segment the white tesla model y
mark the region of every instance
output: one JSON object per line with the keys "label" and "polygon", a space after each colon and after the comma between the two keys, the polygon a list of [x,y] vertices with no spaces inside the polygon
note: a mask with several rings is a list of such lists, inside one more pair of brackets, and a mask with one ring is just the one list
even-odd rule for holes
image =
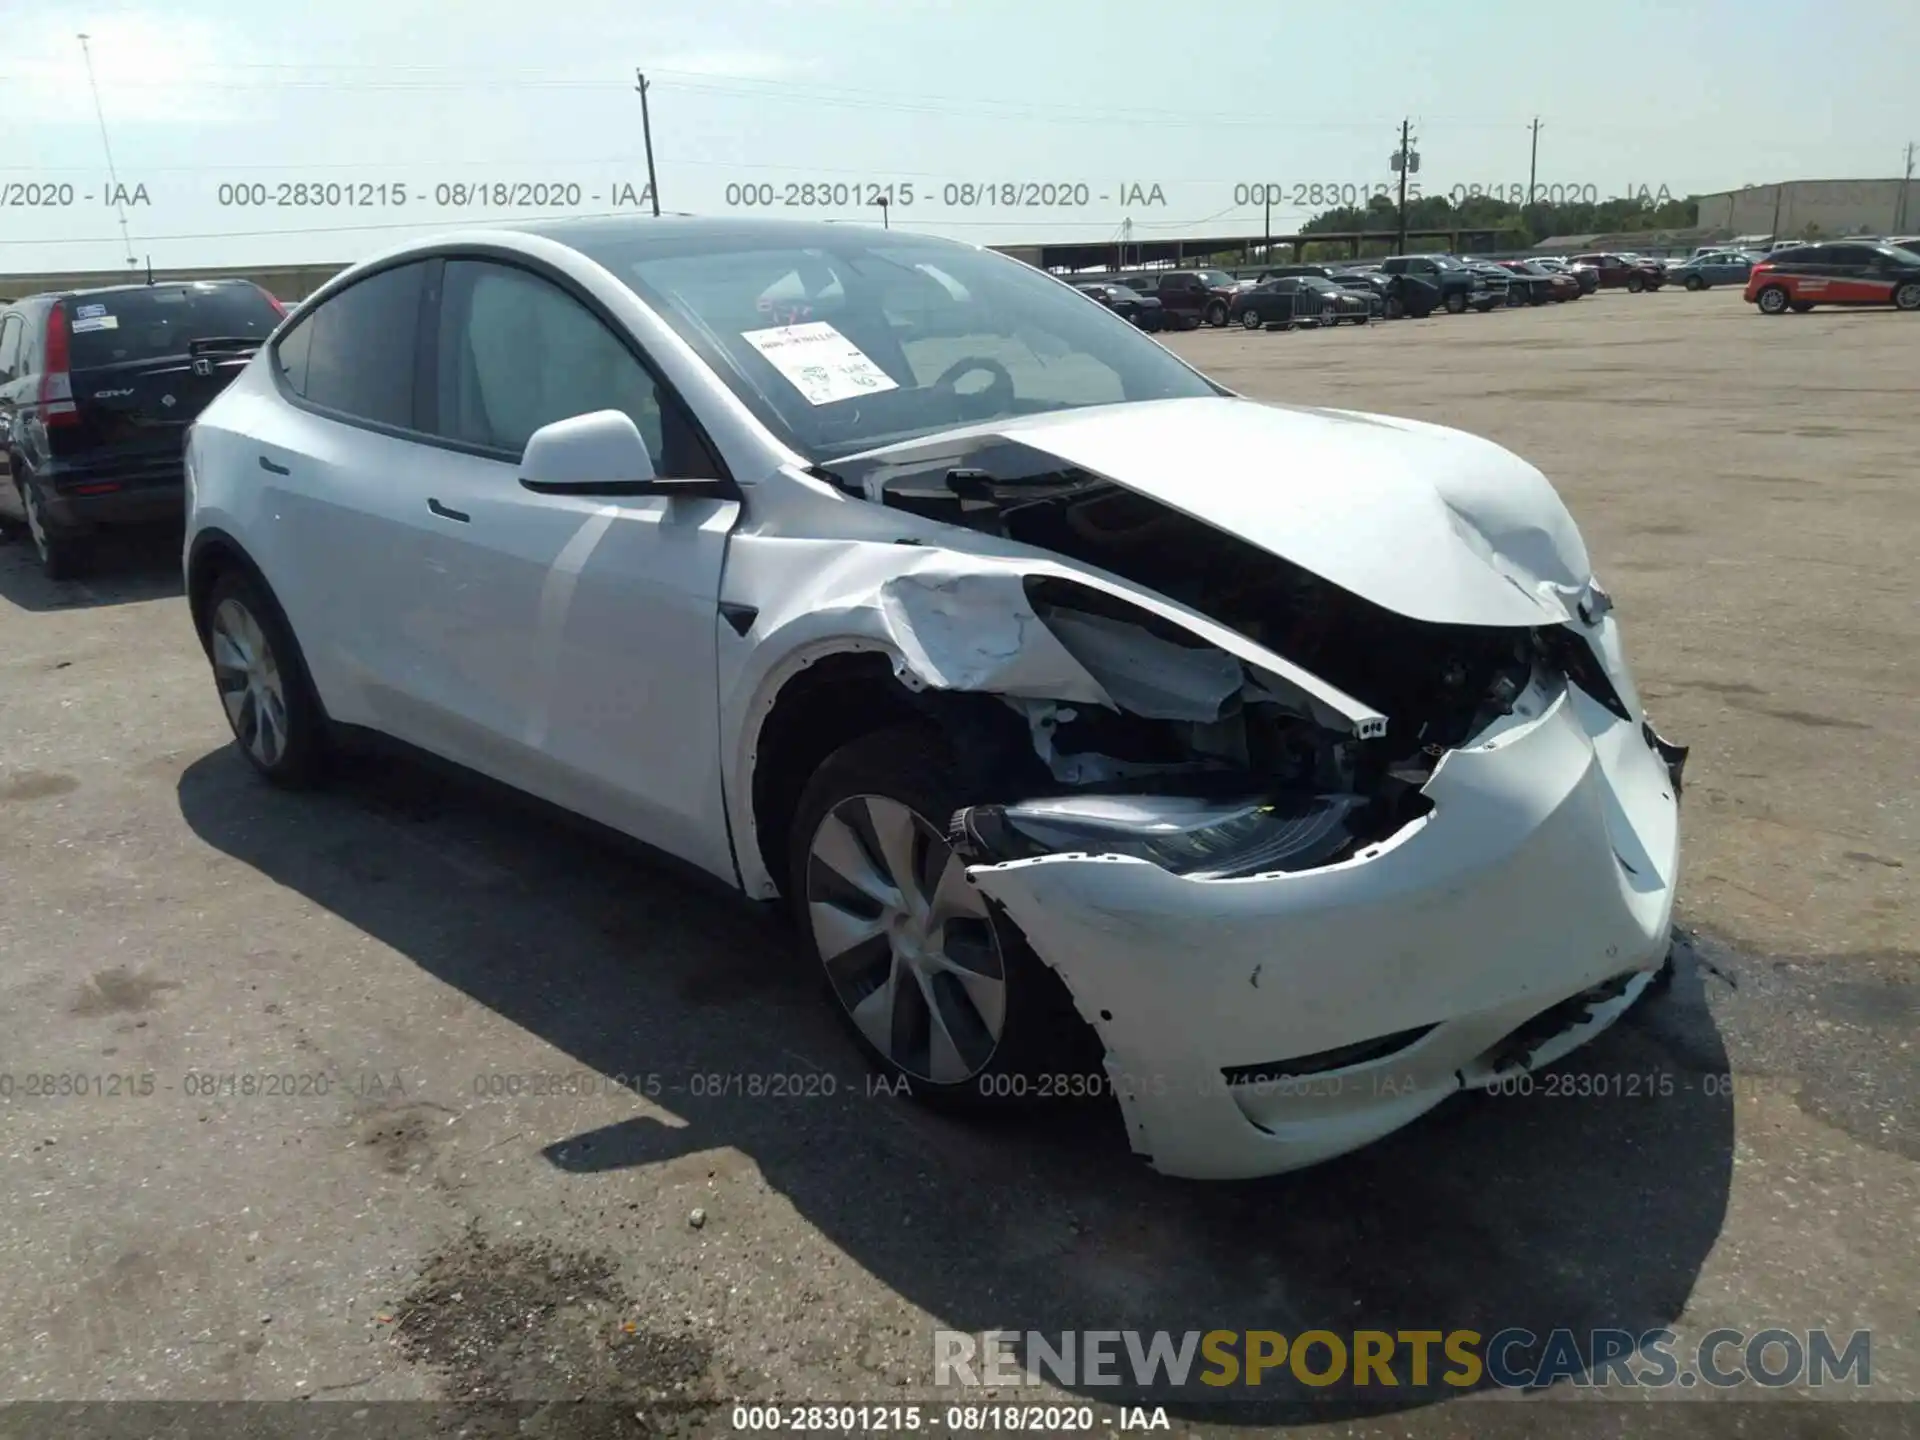
{"label": "white tesla model y", "polygon": [[836,224],[643,219],[530,224],[405,244],[347,270],[299,306],[191,431],[186,566],[192,612],[241,751],[270,781],[311,782],[342,732],[374,730],[606,824],[792,912],[856,1041],[889,1076],[936,1100],[1021,1095],[1060,1071],[1073,1027],[1090,1027],[1135,1149],[1171,1175],[1237,1177],[1294,1168],[1370,1142],[1460,1090],[1554,1061],[1619,1017],[1665,960],[1676,876],[1681,752],[1647,721],[1576,525],[1543,475],[1496,444],[1427,423],[1258,403],[1227,392],[1090,298],[1020,262],[964,244]]}

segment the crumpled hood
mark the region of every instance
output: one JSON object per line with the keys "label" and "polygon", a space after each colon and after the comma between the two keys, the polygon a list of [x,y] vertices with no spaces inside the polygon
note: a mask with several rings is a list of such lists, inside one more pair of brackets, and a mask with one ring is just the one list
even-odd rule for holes
{"label": "crumpled hood", "polygon": [[1271,405],[1232,396],[1114,404],[986,423],[865,453],[842,464],[944,451],[971,437],[1003,439],[1051,455],[1248,541],[1376,604],[1421,621],[1474,625],[1531,626],[1570,621],[1592,575],[1578,528],[1555,490],[1538,469],[1493,442],[1443,426],[1357,412]]}

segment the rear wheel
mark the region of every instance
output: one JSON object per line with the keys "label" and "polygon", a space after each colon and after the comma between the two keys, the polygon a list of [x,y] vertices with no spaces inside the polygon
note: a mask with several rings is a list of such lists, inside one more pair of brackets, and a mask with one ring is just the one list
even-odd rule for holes
{"label": "rear wheel", "polygon": [[1001,1102],[1032,1093],[1027,1076],[1098,1068],[1095,1049],[1062,983],[970,881],[945,835],[951,814],[972,799],[955,787],[953,756],[937,734],[921,726],[903,726],[861,738],[839,749],[822,764],[802,795],[791,836],[788,890],[800,933],[821,968],[827,990],[856,1043],[872,1063],[920,1099],[957,1106]]}
{"label": "rear wheel", "polygon": [[1645,280],[1640,276],[1636,274],[1628,277],[1626,287],[1629,293],[1641,293],[1645,287]]}
{"label": "rear wheel", "polygon": [[1685,288],[1691,291],[1698,291],[1706,288],[1706,282],[1699,274],[1686,276]]}
{"label": "rear wheel", "polygon": [[18,480],[18,485],[26,528],[44,572],[52,580],[68,580],[84,573],[91,558],[91,545],[86,537],[62,532],[52,527],[48,520],[36,486],[26,480]]}
{"label": "rear wheel", "polygon": [[1897,287],[1893,295],[1893,303],[1897,309],[1910,312],[1920,311],[1920,281],[1908,281]]}
{"label": "rear wheel", "polygon": [[1207,306],[1205,313],[1206,323],[1210,326],[1218,328],[1226,326],[1228,319],[1228,308],[1223,302],[1215,301]]}
{"label": "rear wheel", "polygon": [[1786,313],[1790,304],[1790,296],[1783,286],[1771,285],[1762,289],[1755,298],[1756,305],[1763,314],[1778,315]]}
{"label": "rear wheel", "polygon": [[1259,312],[1251,308],[1242,311],[1241,322],[1244,328],[1250,331],[1259,331],[1264,326]]}
{"label": "rear wheel", "polygon": [[1448,313],[1456,315],[1464,313],[1468,305],[1467,297],[1461,293],[1456,291],[1448,294],[1445,300],[1445,307]]}
{"label": "rear wheel", "polygon": [[206,603],[206,645],[220,699],[238,748],[255,769],[272,784],[299,789],[319,779],[324,757],[324,717],[294,638],[275,604],[260,585],[243,572],[230,571],[217,580]]}

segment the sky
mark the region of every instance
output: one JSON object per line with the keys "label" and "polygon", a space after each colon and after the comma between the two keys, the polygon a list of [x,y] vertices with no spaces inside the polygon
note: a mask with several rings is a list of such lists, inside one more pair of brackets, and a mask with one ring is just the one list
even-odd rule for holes
{"label": "sky", "polygon": [[1712,191],[1790,179],[1894,177],[1920,133],[1920,5],[1911,0],[1622,0],[1583,6],[1524,0],[1375,0],[1355,12],[1267,0],[1214,0],[1188,8],[1070,0],[568,0],[548,6],[473,0],[343,0],[298,6],[218,0],[0,0],[0,273],[158,266],[347,262],[418,234],[536,213],[646,213],[646,168],[636,71],[646,72],[661,206],[667,211],[787,215],[890,224],[989,244],[1289,232],[1320,209],[1392,184],[1400,121],[1411,118],[1423,194],[1526,189],[1535,118],[1541,193],[1576,198]]}

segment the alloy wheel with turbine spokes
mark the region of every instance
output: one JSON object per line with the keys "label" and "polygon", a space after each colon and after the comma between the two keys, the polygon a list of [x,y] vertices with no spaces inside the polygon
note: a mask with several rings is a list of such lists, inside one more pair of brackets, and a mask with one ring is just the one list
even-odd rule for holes
{"label": "alloy wheel with turbine spokes", "polygon": [[278,660],[257,618],[239,599],[229,596],[220,602],[213,615],[210,628],[211,653],[217,688],[235,736],[260,766],[270,770],[283,758],[288,744],[289,726],[286,690]]}
{"label": "alloy wheel with turbine spokes", "polygon": [[809,844],[805,896],[812,934],[836,997],[870,1045],[906,1075],[941,1086],[958,1086],[987,1068],[999,1045],[1006,1019],[1006,965],[986,902],[965,876],[965,864],[933,825],[906,804],[886,796],[863,794],[843,799],[823,816]]}

